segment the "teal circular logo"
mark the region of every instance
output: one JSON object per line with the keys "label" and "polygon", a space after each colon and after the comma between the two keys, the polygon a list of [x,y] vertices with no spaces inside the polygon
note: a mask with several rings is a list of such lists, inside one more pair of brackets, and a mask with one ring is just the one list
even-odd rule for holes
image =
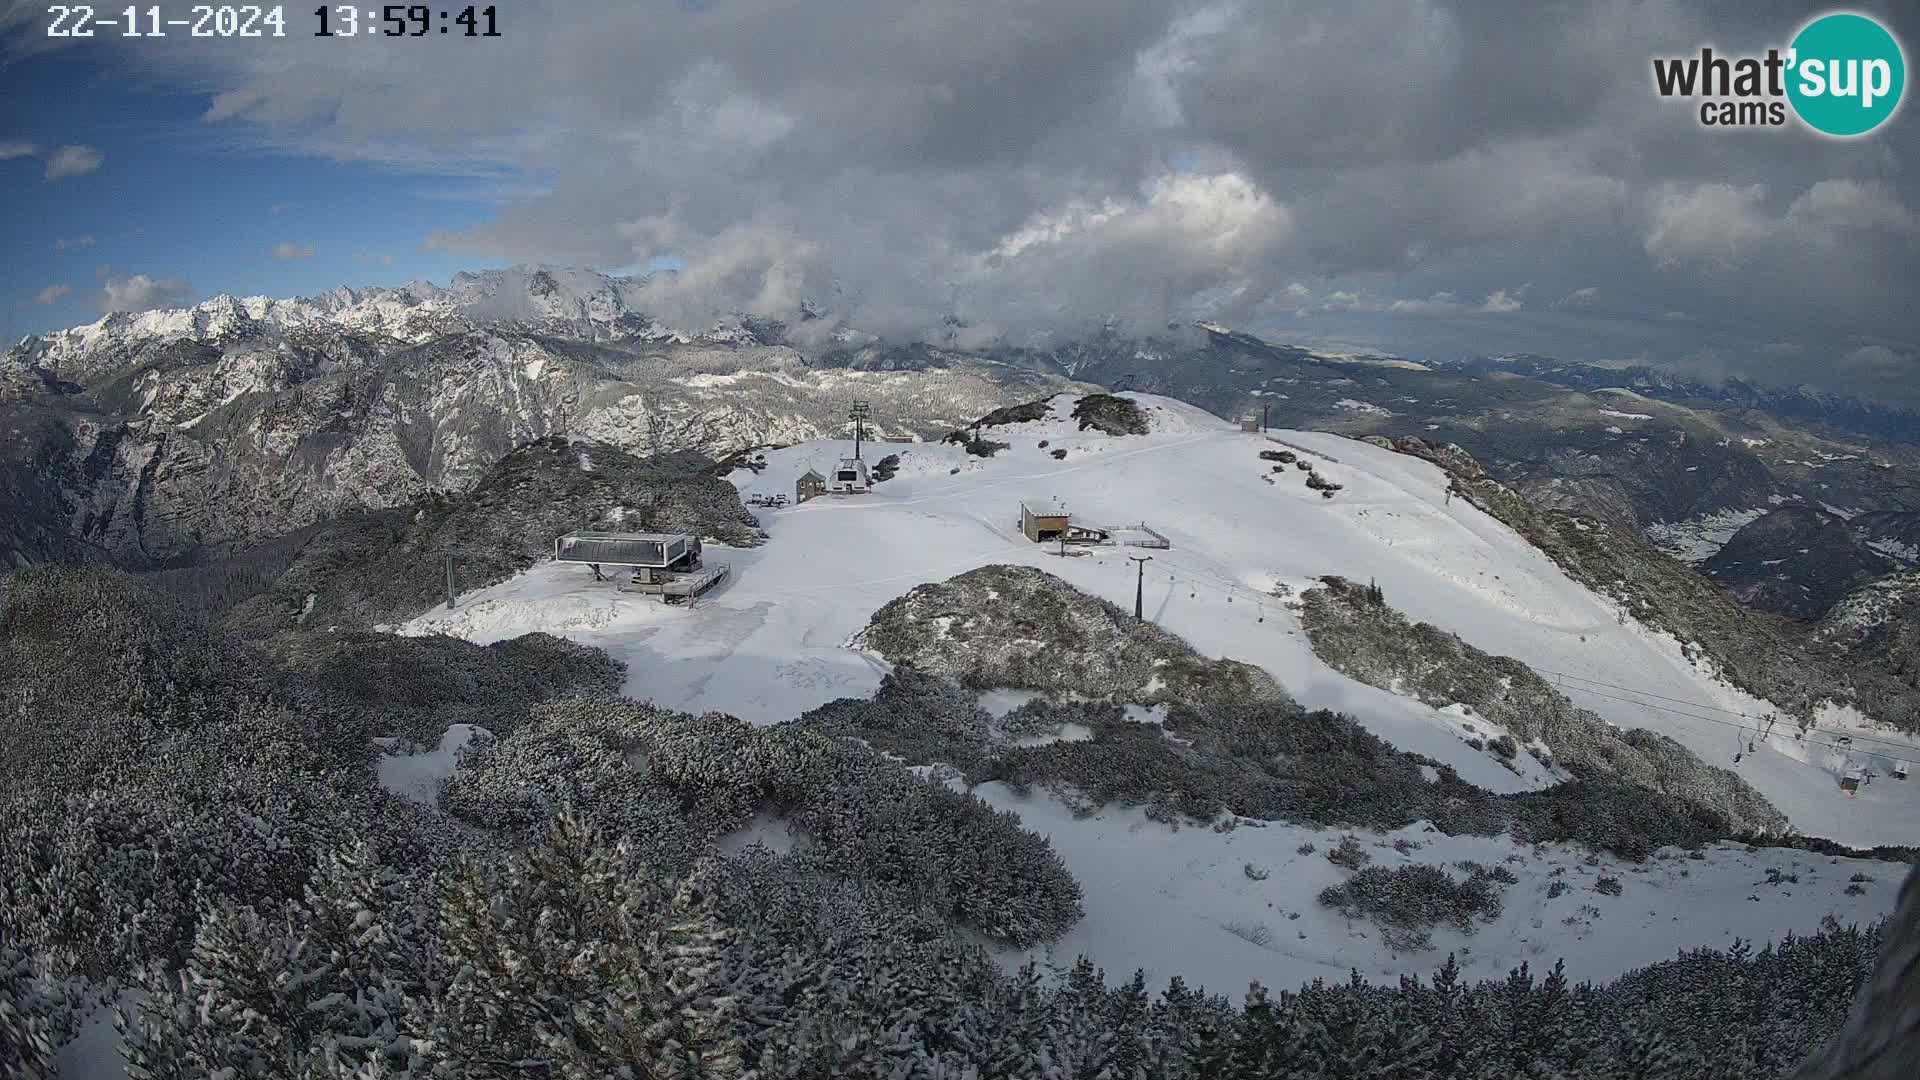
{"label": "teal circular logo", "polygon": [[1897,109],[1904,89],[1904,57],[1897,41],[1890,32],[1870,17],[1849,13],[1835,13],[1818,18],[1801,30],[1791,44],[1787,94],[1794,110],[1805,123],[1824,134],[1844,137],[1861,135],[1883,124]]}

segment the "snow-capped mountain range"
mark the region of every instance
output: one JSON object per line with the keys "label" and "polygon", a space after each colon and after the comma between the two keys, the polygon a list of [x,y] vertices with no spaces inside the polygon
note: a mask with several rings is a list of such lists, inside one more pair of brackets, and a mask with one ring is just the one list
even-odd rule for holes
{"label": "snow-capped mountain range", "polygon": [[820,368],[748,317],[692,333],[666,328],[633,309],[642,281],[587,272],[527,267],[457,276],[448,287],[346,290],[300,300],[219,297],[187,309],[107,316],[97,323],[17,343],[0,365],[0,448],[0,500],[12,511],[0,525],[0,565],[79,560],[151,567],[275,535],[348,509],[392,506],[428,491],[462,489],[511,448],[547,435],[589,437],[640,450],[696,448],[711,454],[832,435],[844,429],[854,399],[871,404],[870,433],[879,436],[941,435],[969,418],[1068,382],[964,357],[928,371]]}
{"label": "snow-capped mountain range", "polygon": [[219,295],[187,308],[112,313],[86,325],[25,338],[8,351],[7,360],[16,366],[40,366],[69,378],[98,373],[100,362],[149,342],[183,340],[217,344],[263,337],[331,332],[372,336],[412,345],[481,325],[513,324],[589,340],[623,337],[654,341],[726,343],[751,339],[739,325],[720,325],[693,334],[667,327],[641,313],[638,302],[648,278],[612,276],[586,270],[539,266],[517,266],[510,269],[457,273],[445,288],[421,280],[397,287],[342,288],[307,298]]}

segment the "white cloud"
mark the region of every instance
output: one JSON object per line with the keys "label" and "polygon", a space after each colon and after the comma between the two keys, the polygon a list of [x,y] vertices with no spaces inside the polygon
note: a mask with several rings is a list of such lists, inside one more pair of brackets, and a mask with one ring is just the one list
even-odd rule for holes
{"label": "white cloud", "polygon": [[45,169],[45,178],[50,181],[92,173],[101,167],[105,155],[93,147],[82,145],[65,145],[49,155]]}
{"label": "white cloud", "polygon": [[38,152],[38,147],[33,143],[21,141],[0,141],[0,161],[32,156]]}
{"label": "white cloud", "polygon": [[1479,305],[1461,301],[1456,293],[1446,290],[1438,291],[1425,298],[1381,298],[1370,293],[1341,290],[1332,291],[1315,310],[1336,313],[1376,313],[1442,317],[1481,314],[1509,314],[1523,309],[1523,298],[1531,285],[1523,285],[1513,289],[1494,289]]}
{"label": "white cloud", "polygon": [[1529,286],[1524,285],[1515,290],[1498,289],[1489,294],[1479,309],[1484,312],[1504,314],[1521,310],[1523,297]]}
{"label": "white cloud", "polygon": [[71,287],[63,283],[49,286],[36,293],[34,298],[36,303],[43,305],[50,305],[70,294]]}
{"label": "white cloud", "polygon": [[1911,374],[1915,369],[1916,358],[1913,354],[1898,352],[1886,345],[1874,344],[1852,350],[1843,357],[1843,363],[1850,368],[1861,371],[1894,374]]}
{"label": "white cloud", "polygon": [[275,259],[286,260],[295,260],[312,258],[316,252],[312,245],[301,245],[288,241],[275,245],[271,250],[271,254]]}
{"label": "white cloud", "polygon": [[1589,286],[1573,290],[1558,300],[1553,302],[1552,307],[1559,308],[1589,306],[1597,302],[1600,290],[1597,286]]}
{"label": "white cloud", "polygon": [[1846,179],[1826,179],[1814,184],[1790,205],[1786,216],[1790,223],[1816,229],[1883,229],[1910,233],[1915,227],[1915,217],[1885,185],[1864,183]]}
{"label": "white cloud", "polygon": [[1710,271],[1730,271],[1749,260],[1773,228],[1760,208],[1766,189],[1758,184],[1740,186],[1724,183],[1703,183],[1688,189],[1673,185],[1664,186],[1651,197],[1649,226],[1644,238],[1644,250],[1663,268],[1692,268]]}
{"label": "white cloud", "polygon": [[103,312],[129,311],[134,312],[184,304],[191,296],[191,287],[186,281],[179,279],[155,279],[143,273],[129,276],[110,275],[105,278],[97,303]]}
{"label": "white cloud", "polygon": [[64,238],[57,238],[54,243],[54,251],[62,251],[92,247],[95,243],[95,237],[91,234],[84,234],[70,239]]}

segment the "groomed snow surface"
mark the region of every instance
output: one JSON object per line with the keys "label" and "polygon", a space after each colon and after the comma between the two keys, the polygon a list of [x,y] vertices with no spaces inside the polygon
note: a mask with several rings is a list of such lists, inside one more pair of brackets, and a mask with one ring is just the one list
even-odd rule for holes
{"label": "groomed snow surface", "polygon": [[[1637,626],[1566,576],[1535,548],[1463,500],[1445,500],[1445,476],[1429,463],[1333,435],[1276,431],[1342,491],[1325,500],[1292,467],[1275,474],[1256,454],[1274,444],[1176,400],[1130,394],[1149,413],[1155,432],[1126,438],[1076,430],[1070,395],[1055,399],[1052,419],[991,429],[1010,448],[984,460],[946,443],[874,448],[902,455],[898,474],[866,495],[824,498],[759,515],[772,540],[756,550],[708,549],[708,559],[732,564],[730,581],[687,609],[593,582],[585,568],[548,563],[404,624],[400,633],[451,633],[483,644],[540,629],[603,648],[628,665],[627,695],[688,711],[721,710],[763,725],[787,720],[837,697],[870,695],[888,667],[881,658],[846,646],[879,607],[909,589],[991,563],[1031,564],[1130,609],[1137,579],[1127,554],[1146,554],[1144,614],[1206,654],[1261,665],[1305,705],[1343,710],[1398,747],[1448,762],[1469,781],[1500,793],[1546,785],[1555,777],[1530,765],[1521,776],[1464,743],[1459,709],[1440,710],[1345,678],[1315,658],[1288,605],[1269,594],[1277,583],[1298,591],[1326,573],[1379,583],[1389,604],[1489,652],[1519,657],[1611,723],[1668,733],[1711,763],[1737,769],[1806,832],[1857,846],[1920,841],[1920,783],[1882,779],[1848,800],[1837,787],[1845,757],[1777,733],[1766,742],[1735,713],[1762,715],[1772,707],[1714,681],[1683,658],[1679,642]],[[1816,930],[1824,915],[1865,922],[1891,909],[1901,867],[1776,850],[1612,868],[1627,886],[1621,898],[1592,893],[1582,853],[1556,848],[1537,858],[1526,848],[1501,921],[1470,938],[1438,929],[1436,953],[1394,957],[1370,924],[1351,926],[1312,898],[1344,873],[1295,849],[1312,838],[1323,851],[1338,835],[1289,826],[1173,830],[1118,808],[1078,821],[1050,796],[1020,799],[989,784],[978,792],[1050,838],[1086,889],[1087,918],[1052,950],[1063,961],[1082,951],[1113,972],[1143,967],[1159,982],[1176,973],[1227,993],[1255,979],[1280,987],[1358,967],[1363,973],[1429,972],[1450,948],[1471,947],[1461,961],[1482,976],[1565,957],[1574,977],[1600,979],[1671,956],[1677,947]],[[1148,524],[1172,540],[1171,550],[1104,548],[1074,559],[1026,541],[1017,528],[1020,502],[1065,505],[1078,523]],[[785,493],[808,467],[826,472],[851,444],[814,442],[767,453],[767,469],[733,475],[742,495]],[[1414,861],[1496,863],[1517,850],[1507,838],[1446,838],[1415,826],[1401,834],[1426,844]],[[1760,886],[1765,868],[1799,861],[1800,885]],[[1563,865],[1574,890],[1547,902],[1548,873]],[[1855,871],[1876,877],[1859,897],[1842,893]],[[1735,743],[1752,739],[1760,750],[1732,764]],[[985,702],[997,714],[1019,703],[1005,696]],[[1248,861],[1271,871],[1262,882],[1244,874]],[[1585,903],[1602,914],[1567,926]],[[1594,693],[1572,689],[1582,679],[1608,685]],[[1381,848],[1375,862],[1413,861]]]}

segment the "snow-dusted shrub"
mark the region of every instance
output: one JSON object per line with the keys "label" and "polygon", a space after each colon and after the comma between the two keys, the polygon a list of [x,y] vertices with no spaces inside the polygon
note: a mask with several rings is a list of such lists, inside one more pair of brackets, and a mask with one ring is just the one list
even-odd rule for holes
{"label": "snow-dusted shrub", "polygon": [[[1019,820],[934,780],[922,780],[870,748],[794,723],[760,731],[733,717],[712,713],[697,717],[623,701],[579,699],[538,707],[513,735],[475,752],[447,786],[446,807],[476,824],[523,833],[543,826],[561,807],[570,807],[597,828],[632,845],[636,855],[676,872],[687,872],[719,839],[762,812],[782,817],[808,837],[805,859],[809,868],[863,881],[891,893],[900,904],[933,911],[997,938],[1024,944],[1054,938],[1080,916],[1078,887],[1045,840],[1020,827]],[[887,724],[886,710],[906,694],[899,690],[867,719]]]}
{"label": "snow-dusted shrub", "polygon": [[1107,394],[1091,394],[1076,400],[1071,414],[1082,431],[1093,428],[1114,436],[1149,434],[1150,426],[1146,414],[1134,400]]}
{"label": "snow-dusted shrub", "polygon": [[951,763],[972,775],[983,767],[992,750],[992,717],[978,706],[976,693],[949,679],[903,665],[887,673],[871,698],[839,698],[799,717],[799,724],[830,735],[860,738],[876,748],[902,757],[909,764]]}
{"label": "snow-dusted shrub", "polygon": [[1045,839],[1025,829],[1016,814],[994,810],[969,793],[956,792],[935,778],[920,778],[866,748],[842,740],[833,745],[825,787],[811,792],[792,818],[812,840],[808,854],[839,874],[861,877],[895,891],[915,905],[939,911],[996,939],[1027,945],[1055,938],[1081,917],[1080,888]]}
{"label": "snow-dusted shrub", "polygon": [[1324,889],[1318,896],[1320,904],[1338,909],[1349,918],[1370,918],[1385,928],[1418,932],[1446,922],[1465,933],[1473,933],[1476,919],[1490,921],[1501,912],[1501,895],[1495,879],[1481,868],[1470,872],[1463,881],[1455,881],[1443,868],[1423,863],[1395,868],[1363,867],[1344,883]]}
{"label": "snow-dusted shrub", "polygon": [[[1451,834],[1493,835],[1509,829],[1535,840],[1576,840],[1635,859],[1665,845],[1695,846],[1733,834],[1727,819],[1693,801],[1600,777],[1502,798],[1468,784],[1440,762],[1396,750],[1345,715],[1300,709],[1259,669],[1198,657],[1184,642],[1033,569],[995,566],[913,590],[878,611],[866,632],[867,643],[901,666],[877,699],[835,701],[805,719],[835,733],[856,735],[915,763],[954,763],[975,783],[994,780],[1055,791],[1083,813],[1109,803],[1144,806],[1155,819],[1212,821],[1223,809],[1244,817],[1395,829],[1425,818]],[[999,724],[1006,735],[1073,723],[1089,729],[1093,738],[1034,746],[1001,745],[970,698],[922,672],[936,672],[970,687],[1025,687],[1102,699],[1059,703],[1031,701]],[[1159,702],[1167,708],[1164,728],[1127,722],[1114,702]],[[1371,609],[1390,612],[1373,587],[1355,585],[1352,594]],[[1043,655],[1021,647],[1029,639],[1055,642]],[[1646,761],[1667,760],[1621,745]],[[1421,766],[1435,770],[1435,781],[1425,781]]]}
{"label": "snow-dusted shrub", "polygon": [[267,909],[301,894],[317,855],[343,836],[376,837],[395,858],[429,869],[466,841],[428,812],[372,788],[363,771],[340,768],[316,749],[308,726],[283,711],[253,705],[237,718],[146,745],[142,762],[119,775],[115,786],[59,797],[0,799],[0,919],[22,943],[60,961],[64,972],[96,979],[114,978],[156,960],[177,965],[190,949],[204,906],[221,901]]}
{"label": "snow-dusted shrub", "polygon": [[243,602],[268,590],[284,574],[323,526],[313,524],[250,546],[227,557],[198,562],[190,566],[145,572],[138,575],[140,583],[173,597],[195,610],[218,617]]}
{"label": "snow-dusted shrub", "polygon": [[1362,868],[1372,861],[1372,857],[1352,834],[1343,835],[1337,845],[1326,853],[1327,860],[1337,866],[1356,871]]}
{"label": "snow-dusted shrub", "polygon": [[[1536,842],[1575,841],[1637,861],[1666,846],[1695,847],[1728,837],[1733,833],[1725,819],[1695,803],[1607,780],[1576,780],[1539,791],[1523,792],[1501,798],[1501,804],[1512,813],[1511,826],[1516,836]],[[1435,818],[1435,824],[1450,831],[1460,825],[1455,819]]]}
{"label": "snow-dusted shrub", "polygon": [[543,834],[554,815],[567,807],[610,836],[635,838],[651,861],[685,870],[723,831],[736,825],[735,815],[699,814],[699,807],[687,805],[668,785],[650,783],[650,754],[660,742],[671,742],[669,720],[651,706],[608,699],[581,699],[537,707],[509,736],[471,751],[445,786],[442,803],[448,811],[472,823],[526,841]]}
{"label": "snow-dusted shrub", "polygon": [[327,717],[328,734],[337,738],[344,753],[369,754],[374,737],[396,737],[431,747],[451,724],[462,723],[483,727],[497,736],[508,735],[534,705],[566,696],[617,693],[624,679],[624,666],[601,650],[540,632],[481,646],[445,635],[413,637],[352,630],[287,635],[276,642],[275,655],[286,673],[284,694],[298,709]]}
{"label": "snow-dusted shrub", "polygon": [[1051,413],[1050,399],[1041,399],[1034,401],[994,409],[977,420],[971,427],[982,428],[1032,422],[1046,419]]}
{"label": "snow-dusted shrub", "polygon": [[260,658],[170,598],[144,586],[130,575],[106,570],[43,568],[10,575],[0,587],[0,747],[0,791],[38,789],[61,793],[81,789],[138,763],[148,745],[171,734],[232,718],[243,705],[263,699],[268,691],[267,666]]}
{"label": "snow-dusted shrub", "polygon": [[1081,808],[1089,814],[1105,804],[1144,805],[1150,818],[1170,822],[1186,819],[1209,821],[1232,802],[1233,773],[1239,770],[1232,762],[1199,760],[1179,754],[1157,726],[1119,722],[1120,707],[1107,705],[1114,718],[1096,721],[1095,739],[1008,748],[985,778],[1006,781],[1018,792],[1033,786],[1071,789],[1085,799]]}

